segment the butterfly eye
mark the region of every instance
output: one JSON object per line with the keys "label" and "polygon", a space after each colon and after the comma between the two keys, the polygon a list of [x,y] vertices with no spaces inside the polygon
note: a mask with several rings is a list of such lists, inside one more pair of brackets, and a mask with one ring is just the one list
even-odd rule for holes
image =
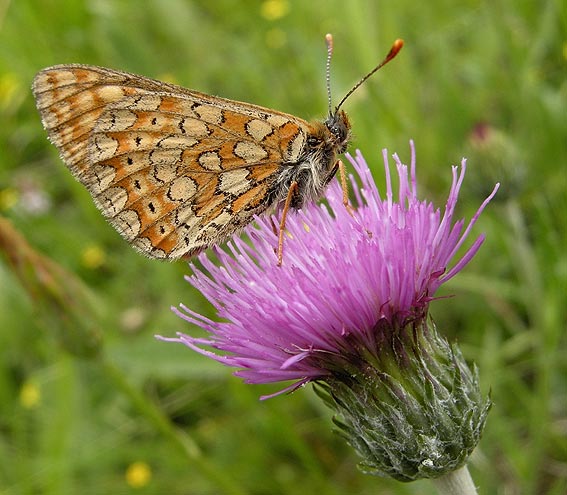
{"label": "butterfly eye", "polygon": [[310,147],[314,147],[318,146],[321,142],[321,140],[313,136],[309,136],[307,139],[307,143]]}

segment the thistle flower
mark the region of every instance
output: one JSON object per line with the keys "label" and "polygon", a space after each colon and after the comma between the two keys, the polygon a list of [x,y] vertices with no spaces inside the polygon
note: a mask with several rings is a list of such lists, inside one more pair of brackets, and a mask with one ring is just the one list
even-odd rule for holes
{"label": "thistle flower", "polygon": [[253,384],[293,381],[273,396],[315,381],[319,395],[337,412],[337,426],[363,458],[362,467],[365,471],[407,481],[423,477],[438,477],[463,465],[479,438],[490,403],[480,395],[476,370],[470,371],[459,352],[438,335],[428,316],[429,305],[439,287],[461,271],[479,249],[485,237],[480,234],[460,257],[456,256],[479,216],[496,191],[497,186],[468,223],[453,218],[467,163],[452,168],[453,181],[443,213],[429,202],[418,199],[414,147],[412,141],[410,169],[393,155],[399,180],[395,199],[387,153],[383,151],[387,191],[382,199],[360,152],[348,157],[358,176],[349,178],[356,202],[353,212],[342,205],[342,189],[336,181],[328,187],[327,204],[311,205],[287,218],[283,265],[277,266],[274,246],[278,245],[272,218],[260,217],[245,231],[250,242],[236,238],[228,243],[228,253],[215,248],[218,264],[201,254],[199,267],[192,262],[193,275],[187,278],[215,307],[219,321],[214,321],[182,305],[173,310],[185,320],[206,330],[210,336],[201,338],[179,333],[177,338],[161,339],[181,343],[237,370],[234,374]]}

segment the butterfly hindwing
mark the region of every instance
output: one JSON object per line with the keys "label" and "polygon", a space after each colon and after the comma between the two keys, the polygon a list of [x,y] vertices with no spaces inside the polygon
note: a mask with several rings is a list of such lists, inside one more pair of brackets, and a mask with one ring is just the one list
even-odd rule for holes
{"label": "butterfly hindwing", "polygon": [[177,86],[114,70],[80,65],[67,65],[44,69],[34,80],[34,91],[44,125],[66,164],[76,177],[87,187],[97,205],[115,228],[136,248],[149,256],[172,259],[197,252],[228,237],[258,213],[271,206],[267,202],[271,185],[282,166],[289,166],[298,160],[310,129],[304,120],[257,106],[193,92]]}

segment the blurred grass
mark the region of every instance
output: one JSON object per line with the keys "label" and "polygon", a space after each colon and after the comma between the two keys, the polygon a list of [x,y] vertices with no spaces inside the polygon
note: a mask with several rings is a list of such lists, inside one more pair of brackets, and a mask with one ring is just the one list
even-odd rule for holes
{"label": "blurred grass", "polygon": [[[332,434],[329,415],[309,389],[259,404],[258,396],[276,388],[245,386],[230,375],[230,371],[181,347],[156,342],[151,335],[190,329],[168,310],[180,301],[207,313],[207,303],[182,280],[187,265],[159,263],[139,256],[106,224],[81,186],[68,173],[42,130],[29,87],[36,71],[51,64],[75,62],[97,64],[173,81],[194,89],[271,107],[307,118],[323,117],[326,110],[324,33],[335,34],[332,80],[335,101],[386,53],[395,37],[406,39],[401,55],[357,92],[345,107],[354,122],[355,144],[375,166],[377,182],[381,183],[380,149],[384,147],[408,158],[408,139],[416,140],[421,194],[443,205],[450,180],[450,165],[467,155],[470,164],[460,200],[461,214],[469,217],[497,180],[503,186],[474,231],[488,234],[479,256],[443,290],[458,296],[432,305],[439,328],[458,340],[467,357],[479,364],[482,383],[495,400],[483,439],[470,464],[473,478],[486,494],[563,494],[567,492],[567,69],[567,11],[560,1],[431,2],[325,1],[194,2],[178,0],[120,1],[0,0],[0,212],[23,237],[60,284],[81,300],[71,321],[61,314],[62,330],[39,309],[49,301],[32,297],[7,256],[0,259],[0,445],[0,494],[199,494],[234,493],[433,494],[427,481],[404,485],[358,474],[355,455]],[[101,352],[88,359],[71,346],[61,347],[57,331],[101,329]],[[136,462],[147,463],[151,476],[137,486],[125,473]]]}

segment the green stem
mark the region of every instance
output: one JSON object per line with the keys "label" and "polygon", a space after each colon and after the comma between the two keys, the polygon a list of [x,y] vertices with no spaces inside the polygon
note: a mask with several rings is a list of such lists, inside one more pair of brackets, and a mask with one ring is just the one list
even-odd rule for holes
{"label": "green stem", "polygon": [[477,491],[466,465],[467,464],[456,470],[438,478],[432,480],[440,495],[477,495]]}

